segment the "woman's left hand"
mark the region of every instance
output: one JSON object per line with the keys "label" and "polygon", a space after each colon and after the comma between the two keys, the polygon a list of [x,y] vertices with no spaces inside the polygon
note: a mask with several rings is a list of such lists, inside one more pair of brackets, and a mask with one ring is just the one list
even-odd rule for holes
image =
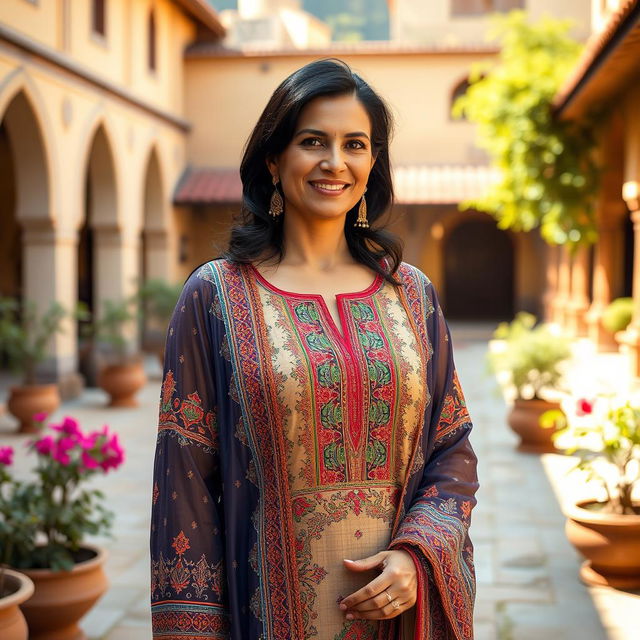
{"label": "woman's left hand", "polygon": [[356,572],[367,571],[378,567],[383,570],[377,577],[360,589],[342,600],[339,605],[341,610],[346,613],[346,619],[354,619],[358,618],[376,620],[393,618],[414,606],[417,596],[417,573],[412,557],[408,552],[401,550],[382,551],[370,557],[355,561],[344,560],[345,566],[350,570]]}

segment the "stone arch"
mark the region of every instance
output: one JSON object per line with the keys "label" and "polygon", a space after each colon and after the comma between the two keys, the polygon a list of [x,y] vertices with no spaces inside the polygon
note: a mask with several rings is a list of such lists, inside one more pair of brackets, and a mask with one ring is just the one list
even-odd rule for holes
{"label": "stone arch", "polygon": [[[5,82],[0,101],[0,217],[3,222],[3,231],[0,243],[0,294],[42,301],[38,285],[37,268],[37,254],[45,239],[37,236],[53,232],[53,213],[51,189],[51,165],[44,120],[33,89],[26,84],[24,74],[18,74]],[[50,291],[43,299],[48,300],[52,296]],[[27,246],[31,247],[29,256],[25,255],[27,251]]]}
{"label": "stone arch", "polygon": [[464,212],[445,223],[442,241],[444,285],[443,298],[447,316],[453,319],[495,320],[509,318],[513,315],[515,291],[515,249],[513,235],[498,228],[494,219],[485,213],[475,212]]}

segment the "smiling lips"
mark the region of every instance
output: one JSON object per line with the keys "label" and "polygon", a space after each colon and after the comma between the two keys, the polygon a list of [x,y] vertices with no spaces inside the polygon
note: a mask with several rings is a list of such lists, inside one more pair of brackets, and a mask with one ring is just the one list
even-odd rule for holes
{"label": "smiling lips", "polygon": [[337,195],[342,192],[345,191],[348,186],[351,186],[347,183],[341,182],[321,182],[308,182],[316,191],[330,195]]}

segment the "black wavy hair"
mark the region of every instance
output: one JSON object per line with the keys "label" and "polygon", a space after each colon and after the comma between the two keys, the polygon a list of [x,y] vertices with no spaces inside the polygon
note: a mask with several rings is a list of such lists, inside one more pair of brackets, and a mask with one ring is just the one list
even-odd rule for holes
{"label": "black wavy hair", "polygon": [[346,214],[345,235],[350,253],[356,261],[367,266],[393,284],[399,284],[393,277],[402,259],[402,244],[397,237],[383,228],[380,219],[393,203],[393,188],[390,169],[389,144],[393,124],[390,111],[381,97],[343,61],[336,59],[322,59],[310,63],[294,72],[281,83],[271,97],[246,143],[240,169],[243,191],[242,206],[231,232],[229,246],[223,257],[237,262],[248,263],[262,256],[281,260],[284,252],[282,215],[274,219],[268,214],[270,199],[273,192],[272,177],[267,167],[266,159],[280,154],[287,147],[295,132],[296,123],[303,108],[314,98],[354,94],[364,107],[370,117],[372,150],[376,158],[368,180],[366,197],[369,228],[353,227],[357,216],[358,203]]}

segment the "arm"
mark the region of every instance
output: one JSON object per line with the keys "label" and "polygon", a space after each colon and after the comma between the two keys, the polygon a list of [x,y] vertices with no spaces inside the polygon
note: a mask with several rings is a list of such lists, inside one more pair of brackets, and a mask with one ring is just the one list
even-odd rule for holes
{"label": "arm", "polygon": [[188,637],[192,639],[228,637],[228,616],[225,608],[224,527],[220,498],[221,488],[218,472],[218,448],[213,351],[210,310],[213,297],[212,285],[194,274],[188,280],[177,304],[168,330],[154,471],[151,537],[151,591],[153,638],[165,640]]}
{"label": "arm", "polygon": [[[418,574],[415,638],[436,638],[444,640],[469,640],[473,638],[472,614],[475,591],[475,579],[472,560],[473,548],[468,535],[471,511],[475,503],[474,495],[477,489],[476,458],[469,441],[471,423],[454,364],[450,334],[431,284],[427,284],[427,295],[431,299],[433,311],[427,320],[427,332],[433,348],[429,369],[432,399],[431,414],[427,412],[425,461],[419,486],[389,548],[405,550],[412,555]],[[445,635],[438,635],[438,629],[446,629]]]}

